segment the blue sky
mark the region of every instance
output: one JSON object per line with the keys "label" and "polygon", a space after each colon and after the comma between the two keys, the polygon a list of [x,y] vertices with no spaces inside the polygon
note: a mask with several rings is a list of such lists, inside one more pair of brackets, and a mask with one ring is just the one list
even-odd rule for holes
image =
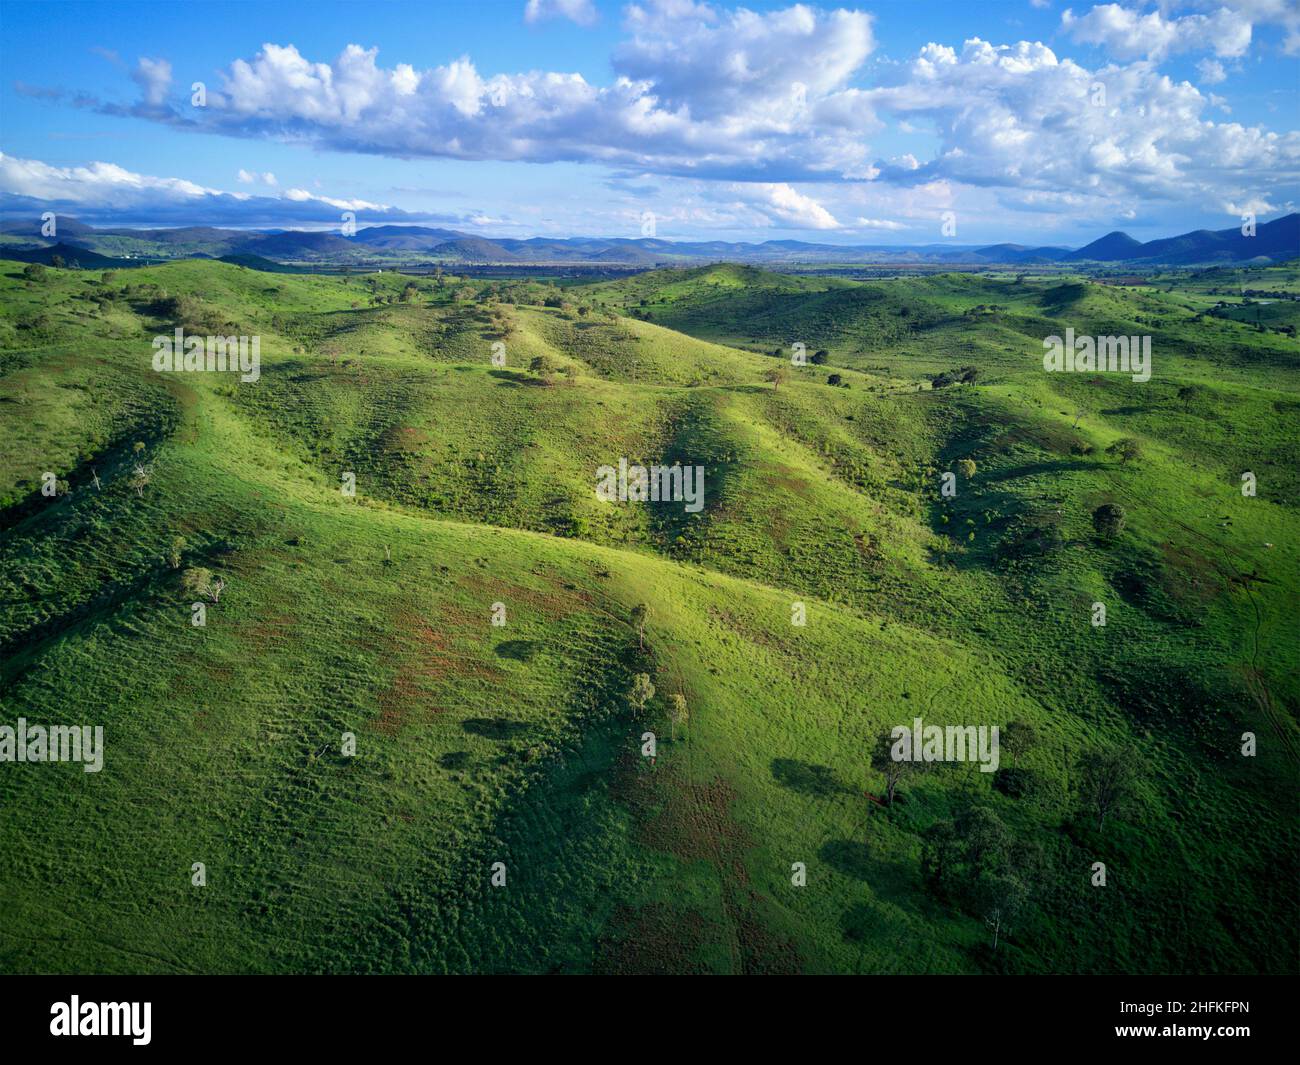
{"label": "blue sky", "polygon": [[[602,3],[589,0],[481,0],[475,3],[5,3],[0,13],[0,214],[22,217],[51,209],[101,224],[333,227],[350,211],[361,225],[392,221],[444,225],[492,236],[640,236],[651,219],[656,236],[670,239],[791,240],[878,244],[938,242],[945,217],[956,222],[956,241],[1080,244],[1116,227],[1144,239],[1194,228],[1228,228],[1251,210],[1263,221],[1294,209],[1300,193],[1300,0],[1167,0],[1163,3],[1063,4],[1048,0],[931,3],[899,0],[840,8],[755,2],[742,7],[678,0]],[[203,107],[191,100],[194,81],[205,86]]]}

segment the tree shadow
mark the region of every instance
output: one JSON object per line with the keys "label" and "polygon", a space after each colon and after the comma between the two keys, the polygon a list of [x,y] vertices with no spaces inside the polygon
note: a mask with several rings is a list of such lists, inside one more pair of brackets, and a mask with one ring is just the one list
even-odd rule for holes
{"label": "tree shadow", "polygon": [[773,776],[781,786],[803,794],[821,797],[851,792],[849,788],[837,779],[832,768],[824,765],[812,764],[794,759],[778,758],[772,760],[771,769]]}
{"label": "tree shadow", "polygon": [[536,641],[522,640],[510,640],[496,646],[495,653],[500,657],[522,662],[530,662],[536,655],[540,649],[540,645]]}
{"label": "tree shadow", "polygon": [[492,740],[503,741],[518,737],[528,732],[531,726],[526,723],[504,718],[471,718],[462,722],[462,727],[466,732]]}
{"label": "tree shadow", "polygon": [[877,863],[871,856],[868,845],[862,842],[849,840],[833,840],[826,843],[819,852],[819,857],[838,872],[857,880],[868,881]]}
{"label": "tree shadow", "polygon": [[819,858],[836,871],[855,880],[870,884],[877,897],[911,909],[917,907],[915,871],[905,863],[886,861],[873,856],[869,844],[859,841],[841,839],[828,841],[819,851]]}
{"label": "tree shadow", "polygon": [[883,939],[891,928],[890,922],[874,907],[866,903],[859,903],[852,906],[841,915],[839,924],[843,938],[846,942],[857,943]]}

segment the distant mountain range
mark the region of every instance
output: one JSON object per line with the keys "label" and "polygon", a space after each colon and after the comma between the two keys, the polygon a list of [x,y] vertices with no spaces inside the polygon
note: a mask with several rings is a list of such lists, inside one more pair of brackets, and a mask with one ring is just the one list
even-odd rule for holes
{"label": "distant mountain range", "polygon": [[1300,257],[1300,214],[1292,214],[1258,226],[1255,236],[1245,237],[1237,227],[1218,231],[1201,230],[1143,243],[1117,230],[1077,250],[1004,243],[981,247],[934,244],[903,246],[867,245],[850,246],[779,240],[754,243],[716,241],[683,242],[649,238],[489,238],[460,231],[430,227],[386,225],[363,228],[350,237],[327,231],[252,231],[197,227],[162,229],[95,228],[63,215],[57,219],[57,239],[40,236],[41,222],[25,219],[0,223],[0,256],[23,261],[49,263],[56,255],[85,267],[180,258],[222,258],[251,265],[352,265],[356,266],[467,265],[590,265],[631,268],[724,261],[778,265],[852,264],[1013,265],[1096,263],[1131,265],[1135,267],[1280,261]]}

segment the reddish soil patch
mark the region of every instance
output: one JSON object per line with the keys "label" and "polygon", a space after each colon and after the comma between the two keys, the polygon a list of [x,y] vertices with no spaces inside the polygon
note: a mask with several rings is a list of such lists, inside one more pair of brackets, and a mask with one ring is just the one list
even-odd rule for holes
{"label": "reddish soil patch", "polygon": [[502,674],[501,670],[449,650],[447,633],[436,630],[423,618],[408,611],[400,611],[395,618],[397,633],[391,644],[391,654],[400,664],[390,684],[378,697],[380,712],[372,727],[386,735],[396,735],[410,724],[425,724],[447,708],[439,704],[437,694],[443,682],[452,677],[473,677],[486,680],[497,680]]}
{"label": "reddish soil patch", "polygon": [[[723,907],[732,931],[721,930],[716,934],[732,939],[738,971],[747,974],[801,973],[803,964],[794,941],[771,932],[760,917],[765,901],[750,885],[744,855],[752,844],[747,834],[729,812],[736,793],[730,784],[720,779],[701,785],[687,782],[673,769],[647,773],[634,755],[626,752],[616,765],[610,796],[628,807],[638,820],[638,838],[642,844],[671,854],[684,861],[707,861],[721,873]],[[629,971],[670,971],[652,968],[669,955],[679,961],[683,948],[680,930],[673,941],[661,927],[642,930],[649,936],[664,936],[665,942],[629,947],[616,928],[612,935],[620,943],[611,963],[652,966]],[[650,906],[636,913],[635,921],[648,921],[652,926],[667,918]],[[674,921],[681,916],[665,909]]]}
{"label": "reddish soil patch", "polygon": [[716,938],[717,929],[709,929],[705,916],[693,910],[675,910],[660,903],[638,908],[620,906],[611,920],[606,933],[597,941],[593,968],[596,975],[698,975],[708,971],[697,959],[702,943]]}

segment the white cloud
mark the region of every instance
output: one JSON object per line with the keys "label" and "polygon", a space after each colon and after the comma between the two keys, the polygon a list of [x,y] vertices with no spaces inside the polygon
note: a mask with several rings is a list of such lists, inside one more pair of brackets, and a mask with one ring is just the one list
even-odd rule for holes
{"label": "white cloud", "polygon": [[899,231],[908,228],[905,224],[890,220],[875,219],[859,217],[855,220],[854,228],[876,230]]}
{"label": "white cloud", "polygon": [[567,19],[579,25],[585,26],[593,24],[598,17],[592,0],[527,0],[524,17],[526,22],[531,24],[548,19],[559,18]]}
{"label": "white cloud", "polygon": [[1239,216],[1249,213],[1262,216],[1276,212],[1280,208],[1263,198],[1255,198],[1239,203],[1229,201],[1223,205],[1224,210],[1230,214]]}
{"label": "white cloud", "polygon": [[141,57],[138,61],[136,69],[132,72],[131,77],[141,88],[144,102],[153,108],[164,104],[172,79],[172,66],[167,60]]}
{"label": "white cloud", "polygon": [[802,229],[829,230],[839,228],[839,224],[832,214],[815,200],[784,183],[764,183],[733,186],[733,190],[746,202],[754,206],[774,221],[792,227]]}
{"label": "white cloud", "polygon": [[[6,213],[51,209],[77,214],[85,220],[112,223],[122,221],[159,223],[252,225],[303,222],[337,223],[341,211],[365,212],[370,221],[421,221],[435,216],[410,213],[361,199],[345,199],[318,195],[299,189],[289,189],[281,196],[253,196],[247,193],[232,193],[174,177],[159,177],[132,172],[114,164],[96,161],[83,166],[61,167],[0,153],[0,206]],[[240,180],[258,178],[255,174],[240,170]]]}
{"label": "white cloud", "polygon": [[[203,108],[100,109],[231,136],[288,140],[300,146],[410,158],[589,163],[626,175],[716,183],[719,195],[696,210],[741,224],[834,228],[840,219],[932,219],[940,204],[1069,213],[1077,217],[1114,216],[1159,202],[1198,205],[1265,195],[1287,202],[1300,178],[1300,135],[1222,120],[1226,102],[1160,72],[1151,56],[1202,50],[1199,80],[1207,89],[1252,42],[1252,25],[1286,25],[1296,0],[1167,0],[1148,13],[1111,3],[1062,18],[1073,37],[1109,46],[1117,58],[1096,69],[1059,55],[1043,42],[928,44],[909,60],[866,68],[875,46],[871,15],[798,5],[759,13],[681,0],[640,0],[625,9],[624,39],[611,56],[614,78],[596,85],[577,73],[541,70],[483,76],[468,55],[422,70],[405,63],[382,67],[377,49],[350,44],[330,63],[304,56],[292,45],[267,44],[250,59],[231,62]],[[887,119],[897,134],[883,158],[869,144]],[[276,188],[274,176],[249,173],[242,183]],[[143,80],[147,97],[160,82],[160,75]],[[855,200],[852,189],[870,189],[870,198]]]}
{"label": "white cloud", "polygon": [[1223,82],[1228,76],[1222,63],[1215,59],[1205,58],[1197,63],[1197,69],[1201,82],[1207,85],[1213,85]]}
{"label": "white cloud", "polygon": [[1159,10],[1144,14],[1114,3],[1094,7],[1080,18],[1067,8],[1062,15],[1062,26],[1078,41],[1099,45],[1114,57],[1121,59],[1150,58],[1159,59],[1171,54],[1190,51],[1212,51],[1220,57],[1239,57],[1249,51],[1252,35],[1251,20],[1238,11],[1223,6],[1209,15],[1194,14],[1166,19]]}
{"label": "white cloud", "polygon": [[239,182],[247,184],[260,182],[273,187],[279,185],[276,176],[270,172],[259,174],[240,168],[237,173],[237,178]]}
{"label": "white cloud", "polygon": [[171,118],[198,128],[250,137],[286,137],[320,147],[409,157],[594,162],[659,173],[774,182],[865,177],[869,163],[865,134],[879,127],[861,90],[849,86],[874,47],[870,15],[842,10],[824,12],[800,5],[761,14],[742,10],[724,13],[677,0],[628,7],[629,37],[613,56],[616,78],[600,87],[573,73],[538,71],[482,77],[469,56],[421,72],[404,63],[390,69],[379,66],[377,49],[351,44],[332,62],[311,61],[291,45],[266,44],[252,59],[232,62],[200,113],[182,109]]}
{"label": "white cloud", "polygon": [[845,85],[874,49],[871,15],[853,11],[823,12],[801,5],[761,14],[742,9],[722,14],[702,6],[669,2],[629,6],[627,22],[633,37],[614,51],[614,71],[632,81],[649,84],[660,105],[670,111],[686,109],[695,121],[725,117],[734,121],[761,122],[775,133],[797,120],[802,114],[844,100]]}
{"label": "white cloud", "polygon": [[[895,72],[895,84],[868,91],[873,106],[883,114],[929,119],[942,141],[935,156],[918,167],[881,163],[882,179],[899,183],[944,179],[970,186],[1077,193],[1114,203],[1151,198],[1197,202],[1220,198],[1230,190],[1293,183],[1300,177],[1300,133],[1277,134],[1233,123],[1218,123],[1203,117],[1211,102],[1188,82],[1174,82],[1144,62],[1089,71],[1038,42],[1003,47],[972,39],[960,52],[940,45],[927,45],[911,64]],[[1104,106],[1093,105],[1097,84],[1105,88]]]}

